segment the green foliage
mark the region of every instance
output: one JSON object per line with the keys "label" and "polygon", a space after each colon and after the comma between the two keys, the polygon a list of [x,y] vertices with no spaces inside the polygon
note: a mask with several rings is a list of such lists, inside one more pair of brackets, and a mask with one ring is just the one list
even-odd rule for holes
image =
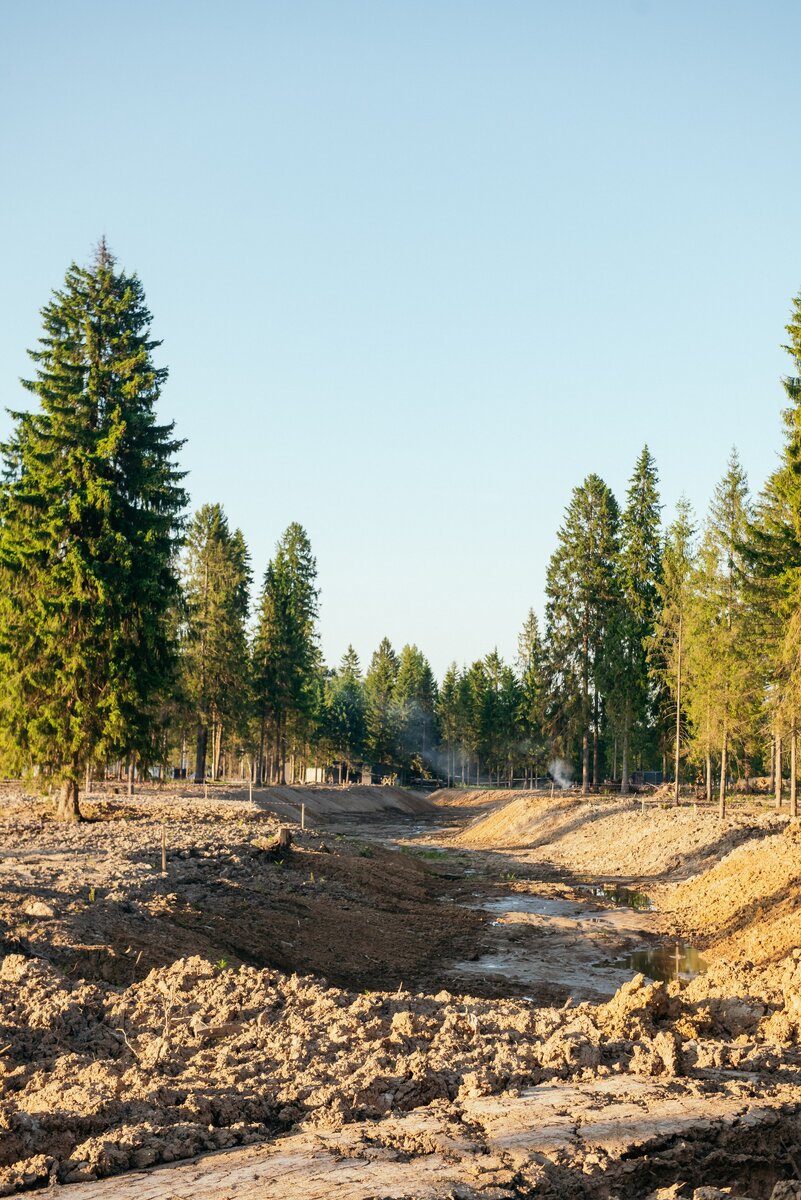
{"label": "green foliage", "polygon": [[389,640],[384,637],[373,655],[365,680],[366,724],[367,728],[366,751],[373,764],[391,765],[397,761],[399,753],[399,716],[395,700],[395,691],[398,675],[398,660]]}
{"label": "green foliage", "polygon": [[418,776],[426,773],[432,758],[432,751],[436,736],[436,725],[437,685],[428,660],[415,645],[405,645],[401,651],[393,696],[396,712],[401,765]]}
{"label": "green foliage", "polygon": [[323,724],[323,736],[335,758],[343,761],[348,772],[364,758],[367,730],[365,696],[358,656],[352,646],[349,646],[341,662],[339,670],[326,679]]}
{"label": "green foliage", "polygon": [[596,771],[601,713],[602,689],[608,670],[609,647],[606,639],[620,606],[618,563],[620,518],[617,502],[607,485],[596,475],[590,474],[581,486],[575,488],[558,536],[558,545],[549,563],[546,585],[546,616],[551,675],[552,700],[558,724],[568,733],[575,731],[582,741],[582,778],[585,789],[590,780],[590,739],[594,743],[593,775]]}
{"label": "green foliage", "polygon": [[186,617],[182,656],[185,693],[198,728],[195,780],[200,783],[205,777],[208,729],[213,733],[213,778],[218,774],[223,728],[243,729],[249,706],[248,652],[246,628],[251,576],[248,553],[241,530],[231,531],[221,505],[203,505],[189,525],[183,567],[183,577]]}
{"label": "green foliage", "polygon": [[277,545],[275,556],[266,569],[259,604],[252,656],[255,705],[263,724],[270,723],[274,740],[274,752],[280,780],[285,780],[287,758],[291,745],[306,739],[319,715],[322,703],[322,675],[317,625],[319,593],[316,582],[316,563],[307,534],[300,524],[292,523]]}
{"label": "green foliage", "polygon": [[36,377],[24,384],[39,402],[35,411],[14,413],[15,429],[3,449],[4,471],[0,495],[0,718],[5,742],[20,766],[37,766],[66,781],[64,816],[77,815],[77,788],[87,762],[132,752],[146,754],[159,713],[159,700],[174,678],[175,654],[168,616],[178,591],[174,563],[185,496],[174,460],[179,446],[171,424],[158,424],[154,410],[168,372],[153,365],[152,354],[159,344],[150,337],[150,317],[139,278],[119,271],[104,242],[90,267],[70,266],[63,287],[42,310],[43,334],[32,356]]}
{"label": "green foliage", "polygon": [[654,461],[646,445],[637,461],[627,494],[620,527],[620,552],[616,566],[619,595],[610,615],[602,671],[606,713],[620,742],[622,758],[622,788],[627,791],[631,753],[646,749],[654,723],[655,693],[648,669],[647,648],[653,637],[662,569],[662,556],[658,478]]}

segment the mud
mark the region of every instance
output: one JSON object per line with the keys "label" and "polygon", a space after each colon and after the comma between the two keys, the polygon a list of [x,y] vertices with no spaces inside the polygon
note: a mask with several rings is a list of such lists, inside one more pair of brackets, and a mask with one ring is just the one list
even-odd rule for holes
{"label": "mud", "polygon": [[[117,1197],[324,1197],[456,1197],[571,1197],[669,1200],[708,1187],[762,1200],[795,1177],[801,1154],[801,957],[794,868],[798,834],[756,807],[709,833],[706,814],[679,815],[684,835],[666,830],[664,812],[610,802],[534,814],[538,828],[523,849],[509,845],[492,804],[443,804],[442,817],[406,801],[357,814],[321,802],[311,829],[292,828],[295,846],[279,859],[271,846],[281,813],[235,793],[187,800],[175,795],[97,798],[91,823],[69,830],[51,824],[41,803],[11,794],[0,827],[0,1195],[57,1184],[77,1200]],[[668,935],[704,944],[707,974],[655,983],[615,963],[666,944]],[[495,820],[493,846],[466,846],[487,819]],[[621,904],[620,887],[643,892],[656,907]],[[160,875],[160,836],[168,828],[167,877]],[[613,875],[621,865],[612,895],[596,883]],[[517,797],[530,814],[538,798]],[[599,828],[594,864],[588,841]],[[749,958],[750,937],[764,952]]]}

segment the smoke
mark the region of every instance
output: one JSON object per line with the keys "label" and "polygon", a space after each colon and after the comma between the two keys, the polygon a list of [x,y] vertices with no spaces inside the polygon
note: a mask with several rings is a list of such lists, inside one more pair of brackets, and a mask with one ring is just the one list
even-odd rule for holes
{"label": "smoke", "polygon": [[572,784],[573,772],[572,767],[565,760],[557,758],[550,762],[548,768],[549,773],[556,784],[563,790],[570,788]]}

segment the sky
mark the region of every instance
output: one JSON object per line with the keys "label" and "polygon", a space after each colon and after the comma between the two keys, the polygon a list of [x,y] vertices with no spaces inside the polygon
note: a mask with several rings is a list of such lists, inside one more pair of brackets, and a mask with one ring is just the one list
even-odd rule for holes
{"label": "sky", "polygon": [[[735,445],[756,491],[773,468],[782,443],[784,328],[801,285],[801,167],[797,64],[801,11],[798,3],[685,0],[274,0],[140,0],[135,6],[83,0],[0,0],[0,242],[3,300],[0,328],[0,407],[30,403],[19,383],[42,327],[39,312],[73,260],[85,263],[103,234],[123,267],[140,275],[169,373],[159,412],[176,423],[192,506],[218,501],[247,538],[257,587],[279,536],[293,520],[305,525],[318,561],[323,654],[335,663],[352,641],[365,665],[381,638],[418,643],[440,676],[451,660],[468,663],[495,647],[511,660],[528,608],[543,612],[545,572],[572,489],[593,471],[622,499],[637,456],[646,442],[657,460],[666,520],[683,492],[702,516]],[[11,417],[0,411],[0,437],[11,429]]]}

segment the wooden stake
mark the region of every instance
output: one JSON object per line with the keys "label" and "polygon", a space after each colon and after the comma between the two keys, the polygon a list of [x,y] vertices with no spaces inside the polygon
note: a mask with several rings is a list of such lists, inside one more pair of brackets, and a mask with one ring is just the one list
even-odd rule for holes
{"label": "wooden stake", "polygon": [[253,797],[253,787],[252,776],[249,779],[249,799],[252,804]]}
{"label": "wooden stake", "polygon": [[167,871],[167,864],[166,847],[167,843],[166,836],[166,823],[162,822],[162,837],[161,841],[162,861],[162,875],[166,877]]}
{"label": "wooden stake", "polygon": [[305,803],[302,802],[301,807],[301,829],[305,831]]}

